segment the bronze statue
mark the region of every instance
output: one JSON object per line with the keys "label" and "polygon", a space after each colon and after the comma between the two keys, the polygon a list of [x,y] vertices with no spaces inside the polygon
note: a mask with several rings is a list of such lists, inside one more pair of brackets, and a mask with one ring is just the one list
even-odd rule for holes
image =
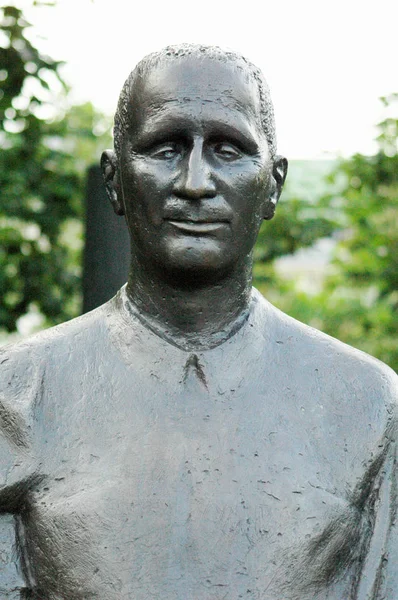
{"label": "bronze statue", "polygon": [[132,242],[131,273],[127,285],[111,301],[90,313],[1,351],[0,359],[1,474],[2,548],[11,542],[15,524],[17,555],[10,554],[0,574],[1,597],[49,600],[371,600],[398,600],[398,565],[396,447],[397,376],[382,363],[279,312],[251,287],[252,251],[262,219],[271,219],[287,173],[287,161],[276,153],[272,104],[262,74],[241,56],[215,48],[185,45],[167,48],[142,60],[123,87],[115,120],[115,153],[107,150],[101,158],[105,181],[115,211],[127,219]]}

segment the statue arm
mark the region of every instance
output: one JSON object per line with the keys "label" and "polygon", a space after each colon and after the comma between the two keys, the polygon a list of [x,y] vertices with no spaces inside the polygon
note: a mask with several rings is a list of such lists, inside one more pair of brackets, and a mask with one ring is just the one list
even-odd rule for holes
{"label": "statue arm", "polygon": [[24,343],[0,349],[0,598],[7,600],[20,600],[26,588],[22,571],[16,524],[18,514],[23,508],[26,494],[37,474],[37,461],[34,455],[32,434],[33,430],[33,409],[41,389],[43,359],[38,356],[34,345]]}
{"label": "statue arm", "polygon": [[368,555],[372,563],[372,570],[374,571],[372,597],[376,600],[398,600],[398,491],[397,454],[397,440],[395,440],[393,453],[389,458],[383,472],[383,483],[381,487],[374,534]]}
{"label": "statue arm", "polygon": [[386,428],[384,440],[388,440],[388,450],[376,480],[369,501],[367,514],[368,522],[372,523],[372,530],[367,545],[366,557],[363,563],[358,591],[355,597],[358,600],[367,600],[371,598],[375,600],[398,600],[398,457],[398,420],[397,416],[398,398],[398,377],[390,372],[389,377],[389,389],[387,406],[390,418]]}
{"label": "statue arm", "polygon": [[37,463],[34,456],[32,433],[33,429],[33,410],[41,385],[41,371],[43,362],[35,354],[35,347],[25,343],[0,349],[0,513],[17,513],[21,504],[29,482],[35,474]]}
{"label": "statue arm", "polygon": [[8,514],[2,514],[0,517],[0,597],[5,600],[21,600],[21,594],[26,588],[23,576],[21,572],[19,554],[17,546],[15,526],[15,516]]}

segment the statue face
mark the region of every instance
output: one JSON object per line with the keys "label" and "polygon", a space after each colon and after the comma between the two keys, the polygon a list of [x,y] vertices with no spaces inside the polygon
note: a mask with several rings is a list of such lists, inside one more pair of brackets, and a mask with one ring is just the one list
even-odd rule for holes
{"label": "statue face", "polygon": [[260,121],[259,93],[255,82],[233,64],[207,59],[200,61],[189,57],[176,61],[168,61],[152,71],[134,87],[129,131],[125,134],[122,146],[118,177],[119,191],[129,227],[133,250],[146,268],[156,268],[161,272],[179,274],[186,278],[190,273],[196,277],[218,277],[231,271],[240,263],[248,260],[273,189],[273,165]]}

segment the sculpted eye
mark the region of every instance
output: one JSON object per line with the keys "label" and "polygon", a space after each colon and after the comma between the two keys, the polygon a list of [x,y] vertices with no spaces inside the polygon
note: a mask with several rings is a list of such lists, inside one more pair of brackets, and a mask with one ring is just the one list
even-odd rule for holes
{"label": "sculpted eye", "polygon": [[159,146],[152,151],[151,154],[152,157],[161,160],[170,160],[175,158],[179,154],[179,150],[175,144],[165,144],[160,146]]}
{"label": "sculpted eye", "polygon": [[223,142],[224,143],[219,143],[215,145],[214,150],[216,155],[222,159],[227,161],[231,161],[239,159],[242,155],[240,151],[233,145],[229,143]]}

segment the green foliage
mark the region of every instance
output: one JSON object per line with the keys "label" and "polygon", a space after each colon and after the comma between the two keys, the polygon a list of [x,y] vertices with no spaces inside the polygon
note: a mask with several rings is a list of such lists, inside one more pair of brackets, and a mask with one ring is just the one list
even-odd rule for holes
{"label": "green foliage", "polygon": [[26,38],[26,30],[29,26],[19,9],[9,6],[1,10],[0,30],[4,35],[0,55],[1,69],[0,138],[4,149],[0,156],[0,327],[10,331],[15,330],[18,320],[34,305],[47,319],[49,324],[55,324],[77,315],[80,308],[80,290],[83,202],[86,167],[97,159],[101,148],[109,144],[109,123],[88,104],[65,110],[67,90],[59,74],[59,63],[41,55]]}
{"label": "green foliage", "polygon": [[[371,157],[356,155],[351,160],[341,162],[338,171],[346,176],[346,184],[340,193],[339,200],[346,227],[337,246],[334,263],[335,273],[326,283],[325,298],[326,317],[324,321],[326,330],[376,356],[398,371],[398,158],[398,94],[393,94],[387,98],[382,99],[388,112],[397,116],[389,116],[379,124],[378,153]],[[334,198],[326,199],[333,203]]]}
{"label": "green foliage", "polygon": [[328,178],[328,185],[332,185],[332,190],[321,198],[317,210],[327,218],[337,240],[331,272],[325,279],[322,292],[313,296],[295,290],[293,283],[274,279],[274,289],[268,294],[282,308],[297,318],[322,330],[379,358],[398,371],[398,147],[398,93],[382,99],[387,113],[386,118],[379,124],[378,151],[374,157],[358,154],[347,160],[340,160],[335,170]]}
{"label": "green foliage", "polygon": [[281,292],[286,292],[285,285],[275,273],[274,264],[275,260],[286,255],[292,255],[302,248],[311,247],[318,239],[330,236],[335,228],[335,224],[328,216],[327,211],[320,208],[318,200],[320,193],[331,188],[332,184],[327,187],[322,184],[320,173],[327,174],[333,162],[328,160],[321,164],[314,170],[314,163],[310,161],[294,161],[289,167],[288,179],[274,218],[271,222],[264,222],[259,234],[254,255],[255,262],[254,269],[254,285],[261,289],[266,289],[267,298],[272,295],[274,286]]}
{"label": "green foliage", "polygon": [[1,67],[0,76],[1,85],[0,98],[0,130],[12,132],[34,128],[34,116],[39,114],[44,104],[52,97],[50,85],[56,83],[60,89],[65,86],[58,72],[61,63],[42,55],[32,44],[26,36],[26,30],[31,26],[24,18],[21,10],[13,6],[5,6],[0,13],[0,30],[2,34],[0,49],[0,63]]}

